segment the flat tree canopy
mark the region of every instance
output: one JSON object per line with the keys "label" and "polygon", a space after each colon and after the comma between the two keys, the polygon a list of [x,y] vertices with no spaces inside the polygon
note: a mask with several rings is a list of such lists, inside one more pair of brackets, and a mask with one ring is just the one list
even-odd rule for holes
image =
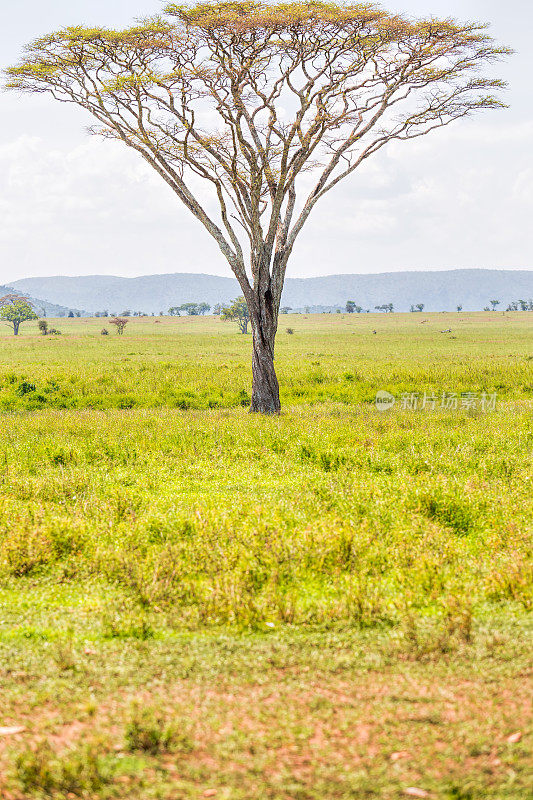
{"label": "flat tree canopy", "polygon": [[[413,139],[480,110],[503,106],[494,91],[504,87],[501,81],[483,76],[482,69],[511,51],[494,43],[481,22],[462,23],[432,18],[414,21],[369,4],[341,5],[317,2],[268,5],[256,1],[165,6],[163,13],[122,31],[99,28],[70,27],[40,38],[28,46],[22,63],[7,70],[9,88],[32,92],[49,92],[54,98],[82,106],[98,121],[93,131],[119,140],[139,153],[152,166],[214,238],[238,280],[249,309],[253,338],[253,385],[251,411],[279,412],[279,389],[273,361],[279,309],[286,268],[297,237],[319,199],[389,141]],[[205,191],[197,192],[198,178],[205,179]]]}

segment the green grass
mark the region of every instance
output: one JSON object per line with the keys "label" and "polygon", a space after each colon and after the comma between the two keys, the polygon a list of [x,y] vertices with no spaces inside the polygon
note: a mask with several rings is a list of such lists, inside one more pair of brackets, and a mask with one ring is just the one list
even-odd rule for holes
{"label": "green grass", "polygon": [[[24,725],[22,733],[0,737],[0,795],[4,798],[193,798],[212,795],[218,798],[402,798],[411,786],[435,798],[524,798],[529,787],[528,679],[531,647],[533,488],[533,331],[529,314],[496,314],[282,317],[277,356],[284,408],[279,419],[248,416],[250,338],[214,319],[132,320],[123,337],[99,335],[104,320],[55,320],[63,336],[40,338],[29,324],[20,338],[0,338],[0,681],[3,705],[0,726]],[[378,389],[400,392],[498,392],[497,410],[376,410],[371,402]],[[296,333],[284,334],[285,318]]]}
{"label": "green grass", "polygon": [[[26,323],[19,338],[10,336],[6,326],[0,344],[0,410],[36,410],[46,408],[164,408],[201,409],[248,406],[250,397],[250,336],[238,336],[235,325],[212,318],[132,318],[123,337],[99,335],[106,318],[53,321],[63,331],[62,336],[39,337],[36,323]],[[427,314],[282,316],[277,342],[277,366],[281,387],[281,400],[286,405],[335,401],[348,404],[373,402],[376,389],[387,389],[399,393],[412,390],[497,391],[501,397],[533,399],[533,356],[531,340],[531,313]],[[286,334],[286,327],[294,328],[294,335]],[[452,328],[452,334],[440,332]]]}

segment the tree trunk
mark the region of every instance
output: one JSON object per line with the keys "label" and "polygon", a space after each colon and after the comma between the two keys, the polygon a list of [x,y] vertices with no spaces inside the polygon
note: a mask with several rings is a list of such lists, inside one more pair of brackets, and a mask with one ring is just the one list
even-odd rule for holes
{"label": "tree trunk", "polygon": [[271,414],[276,414],[280,413],[279,386],[274,367],[273,347],[260,330],[256,333],[254,325],[253,342],[252,369],[252,395],[250,411]]}
{"label": "tree trunk", "polygon": [[19,332],[19,327],[20,323],[18,321],[14,321],[13,324],[14,331],[14,335],[17,336]]}

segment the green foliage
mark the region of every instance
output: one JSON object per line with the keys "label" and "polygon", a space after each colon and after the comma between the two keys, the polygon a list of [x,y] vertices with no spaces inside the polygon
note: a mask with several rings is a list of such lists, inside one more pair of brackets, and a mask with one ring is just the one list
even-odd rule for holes
{"label": "green foliage", "polygon": [[237,322],[240,333],[245,334],[247,333],[249,320],[249,310],[245,298],[241,296],[233,301],[230,305],[222,308],[220,312],[220,318],[225,321],[229,321],[233,320]]}
{"label": "green foliage", "polygon": [[20,326],[23,322],[36,320],[37,316],[29,302],[23,298],[18,298],[15,296],[10,296],[0,304],[0,320],[6,323],[13,328],[14,335],[18,335]]}

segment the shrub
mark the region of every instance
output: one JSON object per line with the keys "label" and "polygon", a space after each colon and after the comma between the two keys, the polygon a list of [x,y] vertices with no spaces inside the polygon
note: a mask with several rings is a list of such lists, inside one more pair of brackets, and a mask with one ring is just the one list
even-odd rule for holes
{"label": "shrub", "polygon": [[21,397],[32,392],[36,392],[36,385],[25,380],[22,380],[16,390],[16,394]]}
{"label": "shrub", "polygon": [[151,707],[141,707],[134,703],[132,710],[131,717],[126,727],[125,736],[126,748],[131,752],[140,751],[154,755],[167,752],[190,752],[193,748],[193,743],[186,731],[180,730],[175,726],[166,722],[162,714]]}
{"label": "shrub", "polygon": [[85,796],[101,789],[112,777],[104,767],[98,752],[100,748],[93,744],[88,744],[82,747],[65,752],[58,756],[47,741],[41,741],[34,750],[25,750],[16,757],[14,765],[14,776],[27,797],[31,791],[32,796],[37,792],[46,796]]}

